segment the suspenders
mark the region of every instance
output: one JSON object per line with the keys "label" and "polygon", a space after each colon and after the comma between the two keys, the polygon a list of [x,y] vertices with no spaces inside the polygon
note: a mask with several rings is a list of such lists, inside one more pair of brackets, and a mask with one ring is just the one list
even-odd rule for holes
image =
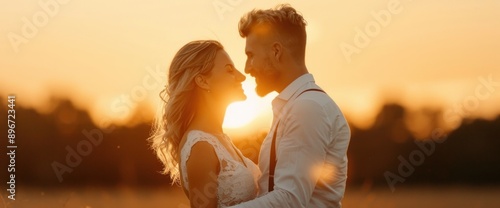
{"label": "suspenders", "polygon": [[[276,140],[277,132],[280,122],[280,120],[279,119],[274,130],[271,146],[270,155],[269,177],[269,182],[268,191],[270,192],[274,190],[274,175],[277,161],[276,156]],[[320,89],[307,89],[300,93],[297,97],[298,97],[304,93],[310,91],[316,91],[325,93],[327,93]]]}

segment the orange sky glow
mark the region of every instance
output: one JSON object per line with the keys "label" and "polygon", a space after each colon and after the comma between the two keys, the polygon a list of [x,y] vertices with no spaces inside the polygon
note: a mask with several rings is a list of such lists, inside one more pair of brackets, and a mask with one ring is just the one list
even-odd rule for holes
{"label": "orange sky glow", "polygon": [[[159,104],[158,94],[165,85],[166,71],[175,52],[188,41],[199,39],[216,39],[222,43],[238,69],[242,72],[245,63],[244,40],[238,35],[237,26],[240,16],[255,8],[270,8],[283,1],[226,1],[222,0],[204,1],[85,1],[31,0],[2,2],[0,8],[0,69],[0,94],[16,94],[19,104],[37,108],[43,111],[50,107],[49,96],[55,93],[71,97],[79,107],[89,109],[97,124],[104,120],[120,123],[132,117],[136,107],[141,105],[141,110],[155,112]],[[369,126],[382,104],[388,101],[398,102],[413,110],[428,106],[453,111],[460,108],[475,116],[492,118],[500,113],[500,1],[492,0],[470,1],[390,0],[354,1],[287,1],[307,19],[308,44],[306,54],[306,64],[320,86],[330,94],[347,116],[349,121],[361,127]],[[276,93],[260,98],[254,92],[254,80],[248,77],[243,86],[248,97],[247,101],[234,104],[228,110],[225,127],[229,129],[259,129],[268,127],[271,121],[271,101]]]}

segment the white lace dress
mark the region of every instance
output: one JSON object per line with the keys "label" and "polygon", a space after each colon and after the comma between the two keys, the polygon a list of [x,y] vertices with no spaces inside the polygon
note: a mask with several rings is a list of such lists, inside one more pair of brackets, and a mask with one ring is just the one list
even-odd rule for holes
{"label": "white lace dress", "polygon": [[[213,146],[220,164],[220,171],[217,178],[218,184],[217,196],[218,198],[218,206],[221,207],[235,205],[256,198],[258,190],[258,183],[257,181],[261,173],[257,165],[252,161],[242,155],[241,151],[235,147],[233,143],[229,141],[237,152],[244,160],[244,164],[239,161],[234,159],[218,139],[214,135],[198,130],[193,130],[188,133],[186,142],[182,148],[181,151],[180,165],[182,173],[182,179],[183,185],[186,190],[189,190],[189,184],[187,172],[186,162],[189,158],[192,147],[198,142],[202,141],[207,142]],[[224,136],[225,139],[229,140],[228,136]],[[198,173],[201,174],[209,174],[207,173]]]}

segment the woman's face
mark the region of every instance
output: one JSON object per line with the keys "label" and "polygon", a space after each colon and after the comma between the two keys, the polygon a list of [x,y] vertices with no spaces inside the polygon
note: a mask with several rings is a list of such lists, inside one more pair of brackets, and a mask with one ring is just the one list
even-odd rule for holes
{"label": "woman's face", "polygon": [[214,97],[218,101],[226,101],[228,102],[241,101],[246,99],[246,95],[245,95],[241,84],[246,78],[243,74],[234,67],[234,64],[227,53],[223,50],[218,50],[214,63],[214,67],[211,72],[207,80],[210,92]]}

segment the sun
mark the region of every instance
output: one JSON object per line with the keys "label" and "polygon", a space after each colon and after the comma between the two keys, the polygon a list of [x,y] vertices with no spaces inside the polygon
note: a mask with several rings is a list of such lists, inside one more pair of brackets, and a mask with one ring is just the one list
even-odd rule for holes
{"label": "sun", "polygon": [[258,103],[254,100],[247,100],[240,102],[234,103],[229,106],[227,110],[223,125],[224,128],[239,128],[243,127],[247,125],[257,118],[259,114]]}
{"label": "sun", "polygon": [[236,128],[240,128],[248,125],[256,119],[262,114],[265,107],[265,104],[262,99],[257,96],[254,90],[255,84],[245,81],[243,84],[243,88],[247,97],[246,101],[236,102],[229,105],[226,111],[223,127],[232,129]]}

